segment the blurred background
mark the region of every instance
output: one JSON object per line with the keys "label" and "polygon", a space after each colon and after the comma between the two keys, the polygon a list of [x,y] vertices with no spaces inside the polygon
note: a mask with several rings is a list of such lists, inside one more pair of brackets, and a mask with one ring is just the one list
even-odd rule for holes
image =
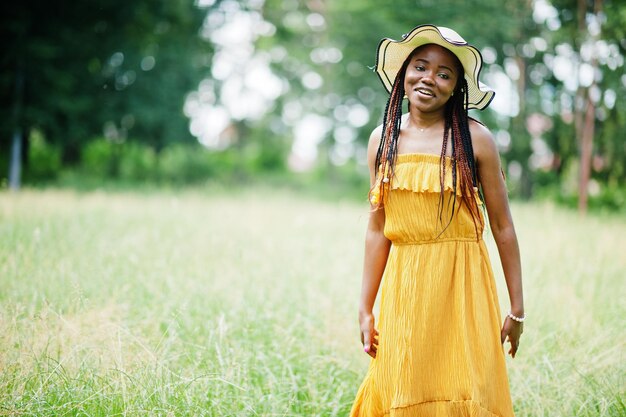
{"label": "blurred background", "polygon": [[336,192],[365,199],[368,183],[365,152],[368,134],[380,122],[387,95],[373,69],[377,44],[383,36],[398,39],[418,24],[429,23],[453,28],[481,50],[485,63],[480,79],[496,90],[496,98],[488,110],[472,114],[490,126],[500,148],[512,198],[549,199],[582,210],[623,211],[626,199],[626,116],[624,58],[626,51],[626,2],[619,0],[530,0],[512,1],[397,0],[393,2],[333,0],[143,0],[33,1],[3,2],[0,8],[1,57],[0,62],[0,179],[3,188],[44,187],[160,186],[268,184]]}

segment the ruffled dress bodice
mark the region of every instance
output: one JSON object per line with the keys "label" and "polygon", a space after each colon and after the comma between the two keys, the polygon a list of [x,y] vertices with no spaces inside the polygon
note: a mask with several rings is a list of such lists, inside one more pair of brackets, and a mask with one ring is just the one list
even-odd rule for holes
{"label": "ruffled dress bodice", "polygon": [[[479,222],[476,226],[467,205],[462,203],[461,195],[457,183],[456,202],[452,202],[453,192],[452,163],[450,158],[446,158],[446,177],[444,183],[443,202],[441,198],[440,159],[438,155],[411,153],[413,154],[399,154],[396,162],[395,173],[390,182],[390,191],[386,197],[384,205],[386,219],[385,224],[385,236],[397,245],[452,240],[478,240],[482,234],[484,221],[481,213]],[[475,191],[475,197],[478,203],[483,204]],[[452,218],[453,203],[455,214]]]}

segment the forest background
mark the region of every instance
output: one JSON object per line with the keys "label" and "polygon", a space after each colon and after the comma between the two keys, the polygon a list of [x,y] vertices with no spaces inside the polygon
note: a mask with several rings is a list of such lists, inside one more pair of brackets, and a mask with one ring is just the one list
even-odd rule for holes
{"label": "forest background", "polygon": [[433,1],[265,0],[167,0],[48,2],[34,0],[1,4],[0,29],[4,45],[0,57],[0,176],[3,187],[56,185],[83,188],[149,185],[166,186],[213,183],[232,184],[268,182],[273,185],[304,187],[332,194],[365,196],[368,179],[364,153],[370,131],[380,122],[387,95],[374,71],[376,46],[383,36],[398,39],[417,24],[430,23],[453,28],[481,49],[485,63],[480,79],[498,92],[489,110],[472,114],[490,126],[500,148],[512,198],[549,198],[580,209],[623,210],[626,197],[626,143],[623,138],[626,122],[624,59],[626,48],[626,3],[614,0]]}

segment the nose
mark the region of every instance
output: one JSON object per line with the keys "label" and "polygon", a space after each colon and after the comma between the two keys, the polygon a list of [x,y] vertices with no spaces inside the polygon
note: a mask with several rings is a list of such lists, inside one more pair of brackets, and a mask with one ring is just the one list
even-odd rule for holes
{"label": "nose", "polygon": [[434,79],[435,74],[433,72],[429,71],[425,71],[422,75],[421,79],[422,83],[429,85],[433,85],[435,84]]}
{"label": "nose", "polygon": [[430,75],[426,74],[421,78],[421,82],[424,84],[428,85],[432,85],[431,86],[435,84],[433,79]]}

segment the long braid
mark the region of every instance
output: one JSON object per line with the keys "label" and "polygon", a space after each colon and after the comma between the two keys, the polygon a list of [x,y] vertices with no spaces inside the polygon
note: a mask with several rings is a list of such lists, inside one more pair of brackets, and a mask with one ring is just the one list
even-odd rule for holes
{"label": "long braid", "polygon": [[[370,190],[370,200],[375,209],[382,207],[384,200],[387,185],[393,176],[395,171],[395,165],[397,157],[398,143],[401,128],[402,110],[403,99],[405,94],[404,85],[404,80],[406,69],[411,59],[407,58],[397,75],[394,81],[391,93],[386,105],[383,120],[383,126],[380,143],[377,152],[375,166],[377,170],[375,183]],[[376,196],[373,200],[372,196]]]}
{"label": "long braid", "polygon": [[[449,107],[445,107],[444,126],[444,131],[441,154],[440,157],[440,198],[438,218],[441,223],[445,199],[445,194],[443,191],[445,188],[445,180],[447,172],[447,152],[449,139],[449,135],[451,128],[451,111]],[[453,169],[452,173],[453,179],[453,184],[456,182],[455,161],[453,157],[452,161]],[[452,149],[454,157],[454,146]],[[452,203],[454,207],[454,201]]]}
{"label": "long braid", "polygon": [[[455,196],[459,190],[461,198],[461,202],[467,206],[472,217],[477,235],[479,237],[479,228],[483,226],[476,196],[478,189],[478,179],[471,138],[469,127],[469,118],[467,110],[468,92],[467,81],[463,78],[460,83],[460,87],[457,94],[452,97],[448,103],[446,110],[450,109],[451,117],[452,138],[453,148],[453,188]],[[459,179],[457,188],[457,180],[454,175],[458,167]]]}

